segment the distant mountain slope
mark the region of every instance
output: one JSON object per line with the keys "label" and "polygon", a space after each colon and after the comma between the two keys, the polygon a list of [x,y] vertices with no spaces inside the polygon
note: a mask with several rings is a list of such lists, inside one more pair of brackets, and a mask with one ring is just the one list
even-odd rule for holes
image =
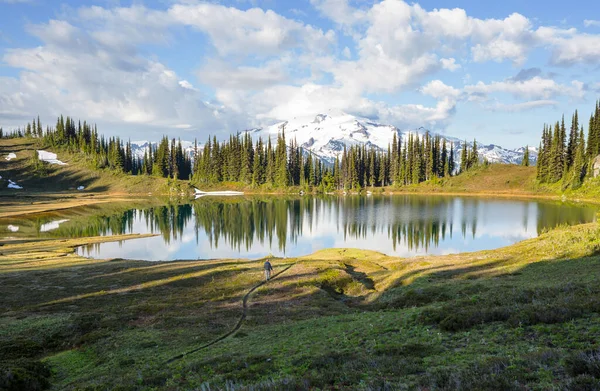
{"label": "distant mountain slope", "polygon": [[[151,142],[145,140],[141,141],[132,141],[131,146],[133,156],[139,157],[141,160],[144,156],[144,155],[148,149],[149,145],[152,144],[153,148],[157,148],[159,142]],[[182,140],[181,142],[185,153],[189,156],[193,158],[194,154],[194,141],[186,141]],[[198,142],[198,148],[201,149],[202,145]]]}
{"label": "distant mountain slope", "polygon": [[[260,136],[265,139],[269,137],[274,138],[285,128],[287,141],[295,139],[299,145],[331,163],[342,151],[344,146],[359,145],[373,146],[379,149],[386,150],[392,139],[395,132],[404,143],[410,134],[424,135],[428,130],[422,128],[411,130],[401,130],[391,125],[381,124],[365,118],[358,117],[339,111],[330,110],[327,114],[319,114],[313,117],[299,117],[264,128],[249,130],[254,139]],[[521,163],[524,155],[524,147],[512,150],[493,144],[486,145],[480,144],[478,139],[478,151],[481,158],[496,163]],[[463,147],[463,141],[457,138],[444,135],[440,135],[448,142],[454,145],[456,162],[460,163],[460,153]],[[533,165],[537,160],[537,148],[530,147],[530,161]],[[472,141],[467,143],[472,147]]]}
{"label": "distant mountain slope", "polygon": [[[391,125],[381,124],[368,119],[354,116],[340,111],[331,110],[324,114],[318,114],[313,117],[298,117],[264,128],[253,129],[248,131],[255,140],[261,137],[265,140],[270,137],[273,141],[285,126],[286,138],[288,142],[295,139],[301,147],[328,162],[332,163],[343,150],[344,146],[364,144],[368,147],[372,146],[384,151],[392,141],[394,132],[403,143],[407,141],[410,134],[422,136],[428,131],[424,128],[409,130],[401,130]],[[478,150],[480,157],[494,163],[520,164],[524,155],[524,147],[513,150],[504,148],[495,144],[483,145],[478,139]],[[464,141],[455,137],[439,135],[454,146],[456,164],[459,164]],[[142,158],[150,143],[149,141],[136,141],[132,143],[133,155]],[[181,140],[185,152],[193,158],[194,142]],[[538,149],[530,146],[530,162],[533,166],[537,160]],[[472,141],[467,141],[468,145],[472,148]],[[158,143],[152,142],[155,147]],[[203,148],[199,142],[198,147]]]}

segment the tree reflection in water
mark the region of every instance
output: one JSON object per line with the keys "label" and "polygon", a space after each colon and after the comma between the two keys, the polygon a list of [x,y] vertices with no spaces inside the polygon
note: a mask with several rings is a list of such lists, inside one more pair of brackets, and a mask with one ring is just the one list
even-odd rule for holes
{"label": "tree reflection in water", "polygon": [[[336,231],[347,244],[359,239],[384,238],[391,242],[394,252],[399,247],[412,251],[429,252],[430,248],[437,248],[440,242],[457,235],[461,237],[474,239],[480,236],[491,235],[490,230],[504,231],[493,234],[511,235],[514,231],[529,232],[531,238],[543,230],[562,224],[574,224],[595,220],[595,208],[534,201],[497,200],[463,197],[425,196],[376,196],[368,197],[337,197],[200,199],[189,204],[154,207],[142,210],[135,209],[106,215],[98,214],[79,221],[65,223],[52,233],[57,236],[75,237],[135,233],[159,233],[166,244],[179,240],[192,228],[198,244],[201,237],[206,237],[212,250],[224,246],[239,251],[248,251],[256,243],[284,252],[288,246],[296,244],[299,238],[321,234],[323,230]],[[529,225],[533,218],[536,223],[535,227]],[[498,221],[502,221],[501,227],[496,227]],[[459,232],[454,230],[459,225]]]}

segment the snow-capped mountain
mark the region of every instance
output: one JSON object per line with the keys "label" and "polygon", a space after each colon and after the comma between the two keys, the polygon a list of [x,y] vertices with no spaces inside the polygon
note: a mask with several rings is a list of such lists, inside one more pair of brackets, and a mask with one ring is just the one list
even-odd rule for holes
{"label": "snow-capped mountain", "polygon": [[[159,144],[156,142],[150,142],[145,140],[143,141],[134,141],[131,143],[132,155],[141,159],[143,158],[148,149],[151,144],[155,150]],[[184,152],[191,158],[194,156],[194,142],[186,141],[181,141]],[[201,148],[201,144],[199,142],[198,146],[199,150]]]}
{"label": "snow-capped mountain", "polygon": [[[310,152],[329,163],[333,163],[336,157],[340,155],[345,145],[364,145],[386,151],[395,133],[402,143],[407,142],[410,134],[422,137],[428,130],[424,128],[401,130],[391,125],[383,124],[335,110],[330,110],[325,114],[320,114],[310,117],[298,117],[263,128],[247,130],[255,141],[261,136],[265,141],[268,137],[275,143],[278,134],[285,128],[286,141],[290,142],[295,139],[303,149]],[[484,145],[477,139],[479,157],[493,163],[520,164],[524,155],[524,147],[512,150],[494,144]],[[448,144],[448,150],[453,146],[457,165],[460,164],[460,157],[464,141],[454,137],[440,135]],[[133,155],[142,158],[150,145],[149,141],[136,141],[131,144]],[[181,140],[184,150],[192,159],[194,151],[194,142]],[[530,162],[533,166],[537,160],[537,148],[529,147]],[[472,148],[472,141],[466,143]],[[203,145],[199,144],[197,148],[201,149]],[[157,142],[151,143],[156,148]]]}
{"label": "snow-capped mountain", "polygon": [[[387,150],[388,144],[392,143],[394,132],[403,143],[407,141],[410,134],[422,136],[428,131],[423,128],[408,130],[401,130],[391,125],[381,124],[365,118],[358,117],[339,111],[330,110],[325,114],[318,114],[313,117],[299,117],[264,128],[248,130],[254,139],[259,137],[275,139],[284,128],[287,142],[295,139],[301,147],[329,162],[333,162],[336,156],[340,155],[345,145],[361,145],[372,146],[382,150]],[[522,161],[524,154],[524,147],[512,150],[493,144],[485,145],[478,140],[478,151],[480,158],[495,163],[517,164]],[[463,141],[457,138],[441,135],[446,140],[449,149],[451,143],[454,147],[456,161],[460,164],[460,153],[463,147]],[[530,162],[534,165],[537,160],[537,148],[529,147]],[[472,141],[466,143],[472,147]]]}

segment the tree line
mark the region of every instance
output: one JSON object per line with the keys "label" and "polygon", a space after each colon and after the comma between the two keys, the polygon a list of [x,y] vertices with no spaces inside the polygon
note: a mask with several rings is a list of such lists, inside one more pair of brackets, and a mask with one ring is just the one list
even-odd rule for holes
{"label": "tree line", "polygon": [[274,146],[270,138],[264,141],[260,137],[255,143],[248,132],[243,135],[231,135],[226,142],[218,142],[216,137],[210,138],[201,149],[195,146],[195,159],[192,177],[192,181],[200,185],[212,185],[224,182],[239,182],[256,187],[264,185],[281,188],[292,186],[298,186],[304,188],[317,188],[322,191],[347,190],[359,190],[367,187],[398,186],[415,184],[436,178],[447,177],[470,169],[480,164],[476,140],[471,148],[465,141],[462,151],[460,169],[455,169],[454,146],[439,136],[432,136],[428,133],[422,136],[410,134],[405,144],[394,134],[392,142],[386,151],[364,145],[344,146],[342,151],[330,165],[301,147],[293,140],[287,144],[284,129],[278,136]]}
{"label": "tree line", "polygon": [[587,138],[586,142],[583,124],[580,124],[579,115],[577,111],[572,115],[570,129],[566,129],[564,114],[561,121],[557,121],[553,126],[545,124],[543,128],[539,151],[537,167],[537,179],[542,183],[556,183],[561,182],[563,188],[578,188],[586,178],[593,174],[593,170],[589,169],[594,160],[600,153],[600,100],[590,117]]}
{"label": "tree line", "polygon": [[165,135],[157,145],[150,144],[143,157],[134,155],[131,141],[125,142],[118,137],[106,138],[98,133],[97,126],[86,122],[76,121],[68,115],[65,119],[62,115],[57,119],[56,127],[52,128],[48,126],[43,130],[39,116],[22,129],[17,129],[11,132],[4,132],[0,127],[0,138],[32,137],[42,140],[43,144],[64,149],[71,153],[80,153],[89,158],[93,166],[98,169],[107,168],[134,175],[140,175],[144,174],[188,180],[192,173],[192,162],[191,157],[185,154],[180,140],[168,139]]}
{"label": "tree line", "polygon": [[363,144],[344,147],[333,163],[325,162],[310,151],[302,148],[295,140],[287,143],[284,128],[274,141],[259,138],[255,143],[249,133],[231,135],[227,140],[219,141],[213,136],[201,147],[196,140],[192,151],[186,153],[180,140],[170,139],[165,135],[158,144],[149,144],[142,157],[134,155],[131,141],[125,142],[118,137],[106,138],[98,133],[97,126],[60,115],[54,128],[48,126],[43,130],[39,117],[21,129],[15,130],[11,133],[0,133],[0,137],[32,137],[41,139],[47,146],[63,148],[72,153],[80,153],[89,158],[95,168],[107,168],[134,175],[148,175],[189,180],[198,186],[221,184],[225,182],[234,182],[256,187],[284,188],[294,186],[324,192],[339,190],[356,191],[366,187],[405,186],[454,175],[468,170],[480,164],[476,139],[470,147],[465,140],[461,153],[460,166],[455,168],[455,146],[438,135],[433,136],[428,132],[423,135],[410,134],[405,142],[394,133],[392,141],[385,150]]}

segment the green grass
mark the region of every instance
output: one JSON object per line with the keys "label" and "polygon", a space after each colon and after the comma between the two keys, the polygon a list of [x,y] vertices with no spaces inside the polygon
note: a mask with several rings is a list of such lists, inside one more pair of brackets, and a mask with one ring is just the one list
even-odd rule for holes
{"label": "green grass", "polygon": [[479,193],[513,195],[526,195],[537,194],[542,195],[546,193],[545,189],[540,189],[536,183],[536,167],[524,167],[516,165],[498,164],[489,164],[491,165],[477,167],[455,177],[434,179],[417,185],[413,185],[390,190],[396,190],[420,192],[438,192]]}
{"label": "green grass", "polygon": [[275,272],[292,264],[291,269],[250,295],[247,318],[238,333],[208,348],[167,365],[167,359],[198,347],[229,331],[240,318],[242,296],[262,279],[262,260],[232,260],[156,263],[121,260],[107,261],[89,260],[68,254],[70,247],[92,239],[13,244],[5,241],[0,258],[0,363],[0,384],[42,389],[140,389],[237,389],[260,390],[291,389],[597,389],[600,385],[600,290],[597,283],[600,277],[600,229],[596,223],[572,227],[563,227],[503,249],[466,254],[399,259],[368,251],[330,249],[299,259],[274,259]]}
{"label": "green grass", "polygon": [[[80,196],[83,192],[76,190],[80,185],[85,187],[84,194],[95,193],[159,195],[177,196],[190,193],[191,189],[187,181],[176,181],[163,178],[144,176],[134,176],[107,169],[97,169],[93,167],[89,158],[79,154],[72,154],[63,149],[56,149],[43,144],[40,140],[25,138],[20,139],[0,139],[0,156],[3,160],[8,153],[15,153],[17,158],[3,163],[0,167],[0,196],[14,196],[18,197],[29,196],[39,197],[42,193]],[[34,158],[37,149],[48,150],[57,153],[58,159],[66,163],[66,166],[52,165],[43,162],[36,162]],[[6,189],[9,178],[24,188],[22,190]]]}

